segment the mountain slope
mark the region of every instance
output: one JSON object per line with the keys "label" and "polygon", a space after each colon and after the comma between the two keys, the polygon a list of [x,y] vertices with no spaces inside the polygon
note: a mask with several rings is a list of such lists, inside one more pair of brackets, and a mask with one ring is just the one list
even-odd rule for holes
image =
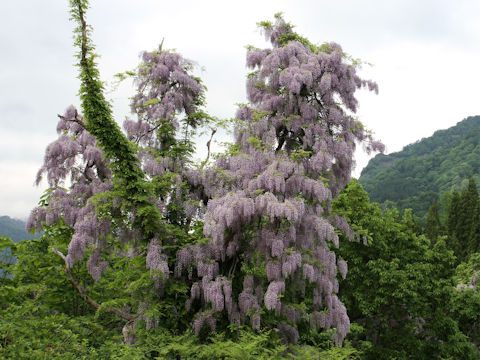
{"label": "mountain slope", "polygon": [[21,241],[22,240],[35,238],[35,236],[28,233],[25,229],[25,222],[20,220],[11,218],[7,216],[0,216],[0,235],[6,236],[10,238],[15,242]]}
{"label": "mountain slope", "polygon": [[460,188],[465,184],[469,176],[473,175],[477,184],[480,184],[480,116],[473,116],[465,119],[449,129],[436,131],[431,137],[423,139],[407,146],[402,151],[386,155],[380,154],[373,158],[363,170],[359,180],[373,201],[381,203],[391,203],[400,209],[411,208],[417,216],[424,219],[433,200],[449,192],[455,187]]}

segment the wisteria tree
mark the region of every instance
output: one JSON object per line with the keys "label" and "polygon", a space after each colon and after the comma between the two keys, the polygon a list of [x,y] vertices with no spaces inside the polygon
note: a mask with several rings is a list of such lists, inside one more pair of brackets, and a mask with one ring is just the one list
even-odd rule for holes
{"label": "wisteria tree", "polygon": [[[363,87],[377,91],[376,83],[360,79],[356,72],[359,64],[349,59],[337,43],[314,45],[293,31],[293,27],[277,14],[275,23],[264,22],[260,25],[273,46],[269,49],[248,49],[246,65],[254,71],[247,78],[248,103],[239,107],[236,117],[233,145],[210,166],[194,166],[190,160],[195,148],[191,136],[213,120],[203,110],[205,89],[200,80],[191,74],[192,63],[173,52],[162,49],[143,53],[141,63],[133,75],[138,90],[131,103],[133,117],[124,123],[126,135],[115,125],[108,102],[104,98],[85,19],[86,0],[71,0],[72,17],[77,22],[82,113],[70,106],[61,117],[57,129],[60,137],[47,148],[44,164],[36,181],[47,175],[49,189],[40,207],[33,210],[27,226],[32,229],[61,225],[72,231],[66,255],[57,246],[52,250],[65,262],[67,275],[85,300],[96,308],[113,313],[128,322],[124,327],[126,343],[135,341],[129,333],[145,319],[147,328],[157,326],[170,316],[169,327],[182,331],[190,320],[196,334],[225,328],[230,324],[247,325],[254,329],[277,329],[287,343],[297,343],[301,337],[311,332],[333,329],[333,338],[340,346],[349,330],[347,311],[338,298],[338,276],[346,277],[347,263],[334,254],[342,231],[351,240],[360,240],[344,219],[331,213],[331,201],[349,181],[356,144],[363,143],[367,151],[382,151],[382,145],[374,140],[355,117],[357,106],[355,91]],[[99,304],[78,281],[70,270],[75,266],[85,266],[97,284],[105,277],[118,277],[128,259],[135,259],[135,269],[142,279],[148,276],[142,286],[131,286],[132,276],[127,276],[118,292],[125,298]]]}
{"label": "wisteria tree", "polygon": [[299,337],[298,329],[336,329],[333,340],[340,345],[349,330],[349,320],[345,308],[337,297],[338,287],[337,272],[344,278],[347,272],[347,262],[336,258],[333,248],[338,247],[338,231],[343,231],[351,241],[356,236],[343,217],[332,216],[330,206],[332,200],[350,179],[356,142],[365,142],[367,151],[383,149],[353,116],[357,109],[356,90],[364,86],[376,91],[376,83],[362,80],[356,73],[356,64],[349,61],[338,44],[332,43],[316,46],[294,32],[291,26],[278,14],[275,23],[264,22],[260,24],[272,46],[271,50],[250,48],[247,54],[247,66],[254,70],[247,78],[247,93],[250,103],[238,108],[234,142],[228,154],[219,158],[215,165],[203,174],[198,173],[192,181],[203,185],[209,201],[205,218],[204,233],[210,240],[207,246],[191,246],[179,251],[176,267],[177,276],[193,267],[199,279],[193,284],[188,307],[196,304],[198,311],[194,324],[197,334],[205,321],[214,328],[217,314],[226,311],[230,323],[244,323],[248,318],[253,328],[277,326],[288,342],[296,342]]}

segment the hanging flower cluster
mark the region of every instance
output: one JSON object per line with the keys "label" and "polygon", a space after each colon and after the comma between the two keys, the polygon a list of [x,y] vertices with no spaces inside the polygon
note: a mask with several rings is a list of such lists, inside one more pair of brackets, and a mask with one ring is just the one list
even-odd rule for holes
{"label": "hanging flower cluster", "polygon": [[478,278],[479,272],[480,271],[474,270],[473,275],[470,280],[470,283],[468,284],[461,283],[457,284],[456,289],[457,291],[470,290],[475,290],[476,293],[477,289],[477,285],[479,277]]}
{"label": "hanging flower cluster", "polygon": [[[85,128],[84,118],[71,105],[60,118],[57,127],[59,138],[47,147],[44,163],[37,176],[36,182],[38,185],[46,173],[49,187],[48,205],[35,208],[31,213],[27,223],[27,231],[40,230],[44,224],[52,225],[62,219],[65,224],[73,228],[74,232],[68,248],[67,262],[70,267],[78,260],[83,258],[88,247],[94,247],[87,264],[88,269],[93,278],[98,280],[106,267],[106,263],[100,259],[100,250],[104,250],[106,238],[110,231],[110,221],[106,219],[99,219],[95,213],[95,206],[88,201],[98,194],[104,193],[112,188],[111,172],[108,167],[108,161],[104,157],[103,151],[96,145],[96,139]],[[68,190],[64,187],[68,180],[71,184]]]}
{"label": "hanging flower cluster", "polygon": [[130,139],[146,145],[152,148],[166,150],[172,143],[175,132],[180,129],[179,117],[183,116],[182,122],[184,126],[188,125],[195,128],[205,120],[205,114],[199,110],[199,106],[203,105],[205,87],[201,83],[200,79],[193,76],[188,72],[193,69],[193,63],[174,52],[164,51],[160,50],[151,52],[143,52],[141,56],[142,62],[134,79],[137,86],[137,94],[132,98],[131,107],[131,112],[137,115],[137,120],[126,120],[123,125]]}

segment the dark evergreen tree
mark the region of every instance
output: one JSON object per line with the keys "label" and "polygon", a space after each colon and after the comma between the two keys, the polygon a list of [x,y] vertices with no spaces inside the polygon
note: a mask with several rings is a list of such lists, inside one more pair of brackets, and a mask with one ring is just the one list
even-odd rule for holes
{"label": "dark evergreen tree", "polygon": [[465,240],[464,246],[463,247],[465,251],[465,258],[466,258],[473,253],[479,251],[480,236],[479,232],[480,218],[480,213],[479,206],[480,202],[476,184],[474,179],[470,176],[468,186],[462,191],[461,200],[464,209],[463,213],[464,217],[462,219],[464,224],[463,233]]}
{"label": "dark evergreen tree", "polygon": [[447,225],[448,235],[448,247],[453,250],[457,258],[460,250],[459,243],[456,235],[457,233],[457,225],[459,222],[460,195],[455,189],[452,193],[451,199],[449,204]]}
{"label": "dark evergreen tree", "polygon": [[459,193],[456,191],[453,192],[450,204],[448,218],[448,227],[449,243],[452,250],[454,250],[458,262],[465,260],[473,253],[479,250],[480,236],[479,230],[480,228],[480,201],[476,184],[472,176],[470,177],[468,185]]}
{"label": "dark evergreen tree", "polygon": [[425,228],[425,234],[433,243],[437,241],[438,236],[442,234],[442,225],[440,221],[439,214],[439,208],[438,204],[435,199],[429,210],[427,217]]}

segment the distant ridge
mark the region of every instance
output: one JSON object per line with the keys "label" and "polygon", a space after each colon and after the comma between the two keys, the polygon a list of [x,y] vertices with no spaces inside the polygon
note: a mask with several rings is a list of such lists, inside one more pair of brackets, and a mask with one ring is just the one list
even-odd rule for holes
{"label": "distant ridge", "polygon": [[11,218],[8,216],[0,216],[0,235],[6,236],[10,238],[15,242],[21,241],[22,240],[35,238],[36,236],[28,233],[25,229],[25,222],[20,220]]}
{"label": "distant ridge", "polygon": [[380,154],[373,158],[363,170],[359,180],[373,201],[385,204],[392,204],[401,210],[412,208],[415,214],[425,221],[427,211],[434,199],[445,199],[447,194],[455,188],[460,188],[464,186],[468,178],[473,175],[477,184],[480,185],[480,116],[473,116],[467,118],[448,129],[436,131],[431,137],[425,138],[404,147],[402,151],[386,155]]}

